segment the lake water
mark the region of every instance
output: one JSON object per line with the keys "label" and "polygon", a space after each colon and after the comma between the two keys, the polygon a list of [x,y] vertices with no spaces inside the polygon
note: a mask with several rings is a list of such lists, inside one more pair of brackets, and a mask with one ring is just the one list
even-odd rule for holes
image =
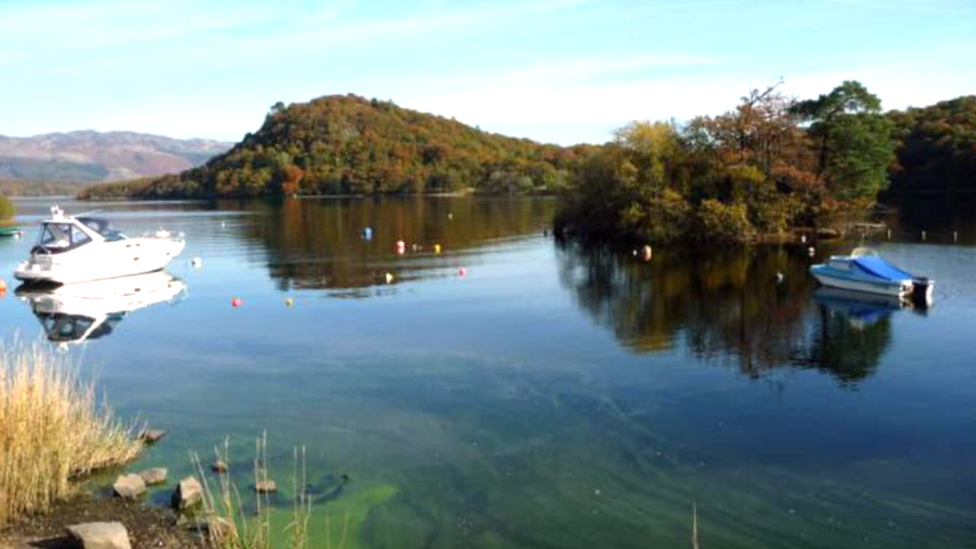
{"label": "lake water", "polygon": [[[877,249],[895,263],[938,279],[934,306],[924,311],[818,291],[806,270],[811,263],[851,245],[823,246],[811,259],[803,249],[771,248],[707,254],[658,249],[649,263],[624,251],[585,249],[544,236],[555,205],[544,199],[431,198],[395,200],[291,200],[279,202],[61,204],[70,212],[98,207],[131,235],[161,227],[186,232],[187,250],[163,274],[135,282],[148,296],[143,307],[126,312],[93,298],[52,307],[46,296],[7,293],[0,306],[3,339],[40,340],[76,357],[123,418],[141,417],[170,434],[130,469],[159,465],[170,468],[170,488],[154,491],[152,502],[165,503],[173,480],[191,473],[189,451],[210,459],[213,447],[229,437],[234,475],[246,496],[256,437],[268,432],[270,473],[282,488],[276,497],[283,523],[290,508],[294,446],[306,446],[308,491],[316,500],[312,539],[323,545],[327,520],[334,547],[346,522],[346,547],[691,547],[692,509],[696,505],[701,547],[975,547],[976,531],[976,224],[936,223],[922,244],[917,219],[902,219]],[[0,271],[11,286],[15,263],[27,255],[49,201],[23,200],[17,204],[28,228],[25,238],[0,240]],[[372,241],[359,236],[365,226],[373,227]],[[407,243],[403,256],[395,251],[399,238]]]}

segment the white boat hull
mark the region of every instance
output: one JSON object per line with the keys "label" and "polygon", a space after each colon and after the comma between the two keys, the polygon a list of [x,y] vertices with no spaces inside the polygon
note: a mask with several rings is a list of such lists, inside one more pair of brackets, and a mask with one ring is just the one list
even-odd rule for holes
{"label": "white boat hull", "polygon": [[814,273],[814,276],[819,283],[824,286],[845,290],[861,292],[900,298],[905,296],[911,292],[912,288],[910,283],[900,285],[866,282],[826,276]]}
{"label": "white boat hull", "polygon": [[83,246],[75,250],[59,254],[32,254],[31,258],[19,265],[14,274],[15,278],[28,283],[68,284],[129,276],[161,270],[169,264],[171,260],[182,252],[186,242],[181,240],[165,238],[131,238],[112,242],[103,242],[96,246]]}

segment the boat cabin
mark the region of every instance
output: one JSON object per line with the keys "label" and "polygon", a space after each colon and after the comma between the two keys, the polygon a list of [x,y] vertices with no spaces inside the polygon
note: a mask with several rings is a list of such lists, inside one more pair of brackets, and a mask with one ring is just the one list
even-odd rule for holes
{"label": "boat cabin", "polygon": [[49,254],[57,254],[76,249],[93,241],[104,241],[109,242],[127,239],[125,235],[116,229],[104,218],[85,216],[74,218],[65,218],[59,210],[54,212],[53,219],[42,222],[42,227],[37,245],[32,249],[32,253]]}

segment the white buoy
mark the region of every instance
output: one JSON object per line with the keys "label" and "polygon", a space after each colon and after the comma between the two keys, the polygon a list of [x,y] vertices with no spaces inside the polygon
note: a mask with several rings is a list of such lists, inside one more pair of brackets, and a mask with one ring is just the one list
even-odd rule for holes
{"label": "white buoy", "polygon": [[924,229],[921,233],[921,237],[922,241],[925,241],[927,238],[927,234],[925,230]]}
{"label": "white buoy", "polygon": [[801,241],[801,243],[805,244],[807,240],[806,235],[801,235],[800,239]]}
{"label": "white buoy", "polygon": [[191,265],[195,268],[200,268],[202,265],[202,259],[199,257],[193,257],[191,261]]}
{"label": "white buoy", "polygon": [[809,256],[814,256],[815,254],[815,248],[811,246],[812,247],[808,247],[807,251]]}
{"label": "white buoy", "polygon": [[775,279],[776,278],[776,283],[781,283],[784,281],[785,277],[783,273],[777,271]]}

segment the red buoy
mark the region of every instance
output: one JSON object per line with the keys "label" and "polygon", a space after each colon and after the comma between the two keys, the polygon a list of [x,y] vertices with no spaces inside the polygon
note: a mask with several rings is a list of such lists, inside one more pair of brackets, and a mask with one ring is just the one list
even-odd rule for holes
{"label": "red buoy", "polygon": [[464,267],[460,267],[458,271],[458,275],[461,277],[465,277],[467,273],[467,269]]}
{"label": "red buoy", "polygon": [[239,298],[235,297],[231,300],[231,305],[236,308],[237,307],[241,306],[243,304],[243,300]]}

